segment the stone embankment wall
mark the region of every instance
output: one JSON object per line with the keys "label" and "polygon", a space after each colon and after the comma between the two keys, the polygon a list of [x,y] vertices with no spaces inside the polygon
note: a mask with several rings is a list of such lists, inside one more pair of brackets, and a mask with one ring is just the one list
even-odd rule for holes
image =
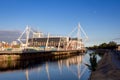
{"label": "stone embankment wall", "polygon": [[0,61],[7,61],[12,60],[16,60],[20,59],[20,55],[8,55],[4,54],[6,55],[0,55]]}
{"label": "stone embankment wall", "polygon": [[15,60],[26,60],[27,58],[27,60],[31,59],[35,59],[43,57],[47,57],[58,56],[62,56],[60,55],[65,56],[80,54],[82,52],[80,51],[75,50],[73,51],[47,51],[43,52],[45,51],[41,52],[30,52],[16,53],[9,53],[11,52],[7,53],[0,53],[0,61],[4,61]]}

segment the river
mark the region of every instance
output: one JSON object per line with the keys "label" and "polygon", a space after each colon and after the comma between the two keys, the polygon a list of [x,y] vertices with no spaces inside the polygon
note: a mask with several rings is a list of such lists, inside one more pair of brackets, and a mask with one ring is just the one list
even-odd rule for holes
{"label": "river", "polygon": [[[84,64],[90,64],[89,59],[90,58],[89,54],[93,52],[92,51],[88,51],[85,55],[80,55],[65,57],[56,57],[49,59],[50,58],[36,60],[26,61],[14,61],[0,62],[0,80],[88,80],[90,76],[91,72],[91,70],[89,70],[89,68]],[[97,59],[99,62],[100,58],[97,54]]]}

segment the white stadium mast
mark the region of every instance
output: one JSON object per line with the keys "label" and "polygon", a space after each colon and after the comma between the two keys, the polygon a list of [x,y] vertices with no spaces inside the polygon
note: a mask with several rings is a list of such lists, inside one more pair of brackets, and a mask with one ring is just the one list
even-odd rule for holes
{"label": "white stadium mast", "polygon": [[[78,26],[74,28],[72,32],[67,36],[70,37],[72,36],[73,38],[72,34],[73,36],[73,33],[77,32],[76,36],[78,41],[77,40],[77,44],[76,49],[79,50],[77,49],[82,49],[82,45],[84,41],[85,43],[87,39],[88,41],[88,36],[87,35],[81,26],[79,22],[78,25]],[[71,40],[67,43],[66,50],[67,50],[69,46],[72,42],[72,40]],[[83,41],[82,35],[82,33],[85,38]]]}
{"label": "white stadium mast", "polygon": [[[25,30],[23,32],[18,39],[18,40],[21,44],[22,48],[24,46],[24,47],[28,47],[28,42],[30,30],[30,27],[28,25]],[[22,39],[22,38],[25,33],[26,35],[26,39]],[[26,43],[24,45],[23,41],[24,40],[26,40]]]}

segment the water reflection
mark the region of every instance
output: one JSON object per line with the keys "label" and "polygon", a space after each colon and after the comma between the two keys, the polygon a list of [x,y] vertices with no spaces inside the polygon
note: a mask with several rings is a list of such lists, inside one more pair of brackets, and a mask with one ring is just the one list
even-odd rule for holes
{"label": "water reflection", "polygon": [[48,80],[50,80],[50,76],[49,72],[48,63],[46,61],[46,70],[48,78]]}
{"label": "water reflection", "polygon": [[29,76],[28,69],[27,68],[25,72],[26,78],[26,80],[29,80]]}
{"label": "water reflection", "polygon": [[[13,76],[18,79],[25,80],[86,80],[86,73],[88,77],[89,73],[89,71],[87,67],[83,62],[83,58],[85,58],[85,55],[76,55],[74,56],[58,56],[50,58],[38,59],[39,60],[23,61],[16,61],[4,62],[0,62],[0,80],[1,80],[1,74],[3,74],[5,72],[10,75],[11,75],[11,77]],[[15,77],[14,75],[17,75],[13,73],[16,72],[16,70],[18,74],[19,73],[21,72],[21,76],[23,74],[25,74],[25,78],[23,75],[22,77],[18,76]],[[15,78],[12,78],[8,80],[13,80]],[[8,79],[2,78],[5,80],[6,80]],[[5,73],[4,75],[6,75]]]}

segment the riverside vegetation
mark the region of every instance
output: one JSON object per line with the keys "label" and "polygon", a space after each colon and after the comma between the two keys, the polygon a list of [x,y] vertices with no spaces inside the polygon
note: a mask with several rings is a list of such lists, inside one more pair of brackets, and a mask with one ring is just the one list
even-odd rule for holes
{"label": "riverside vegetation", "polygon": [[117,43],[113,41],[108,42],[110,43],[103,43],[99,45],[95,45],[91,47],[88,47],[88,49],[96,50],[97,49],[108,49],[112,50],[117,48]]}

